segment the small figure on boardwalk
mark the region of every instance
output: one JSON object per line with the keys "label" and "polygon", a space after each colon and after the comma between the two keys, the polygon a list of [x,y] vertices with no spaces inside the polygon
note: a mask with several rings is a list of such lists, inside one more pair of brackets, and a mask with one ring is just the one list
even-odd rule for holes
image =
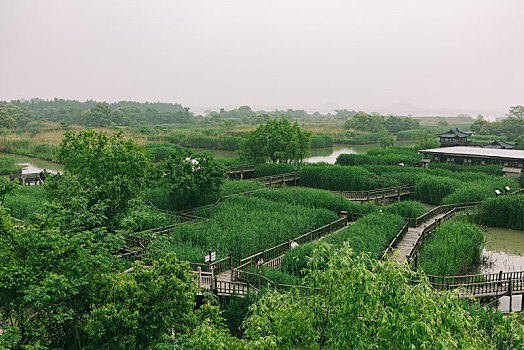
{"label": "small figure on boardwalk", "polygon": [[299,244],[293,240],[292,240],[290,245],[291,249],[293,249],[299,246]]}
{"label": "small figure on boardwalk", "polygon": [[262,267],[264,263],[264,262],[263,258],[261,258],[257,261],[256,265],[257,269],[259,267]]}

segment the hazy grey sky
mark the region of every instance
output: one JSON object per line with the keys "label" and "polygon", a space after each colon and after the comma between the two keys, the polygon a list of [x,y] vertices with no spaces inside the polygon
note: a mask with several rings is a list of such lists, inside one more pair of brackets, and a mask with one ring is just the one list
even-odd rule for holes
{"label": "hazy grey sky", "polygon": [[50,0],[46,1],[0,0],[0,99],[61,97],[75,99],[160,101],[179,102],[190,107],[235,106],[311,108],[336,106],[350,109],[392,105],[404,101],[423,107],[506,111],[510,105],[524,104],[524,0],[347,0],[343,1],[273,0],[192,0],[182,1]]}

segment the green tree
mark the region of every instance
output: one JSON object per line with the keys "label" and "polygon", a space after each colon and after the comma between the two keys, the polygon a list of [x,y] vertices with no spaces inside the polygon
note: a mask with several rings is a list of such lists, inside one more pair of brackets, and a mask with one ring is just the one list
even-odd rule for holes
{"label": "green tree", "polygon": [[515,144],[518,146],[515,148],[519,149],[524,150],[524,135],[520,135],[519,137],[515,139]]}
{"label": "green tree", "polygon": [[290,163],[294,161],[296,162],[300,161],[306,157],[309,150],[311,139],[311,132],[301,130],[296,121],[292,126],[286,118],[270,120],[265,124],[261,124],[254,130],[249,133],[240,143],[240,154],[243,158],[258,162],[263,162],[269,160],[273,162]]}
{"label": "green tree", "polygon": [[185,148],[182,152],[176,153],[172,153],[165,163],[160,165],[160,171],[164,174],[156,186],[167,188],[172,206],[170,209],[179,210],[190,208],[211,203],[217,200],[219,195],[220,190],[225,177],[225,167],[223,163],[214,159],[213,155],[207,152],[199,153],[189,148]]}
{"label": "green tree", "polygon": [[103,229],[90,230],[88,226],[98,225],[103,221],[102,207],[95,206],[88,208],[84,205],[80,210],[72,211],[57,207],[52,208],[45,217],[37,217],[31,225],[16,226],[9,215],[3,212],[0,216],[0,325],[4,330],[4,325],[11,325],[12,341],[6,348],[80,348],[81,329],[82,319],[90,307],[94,291],[92,287],[102,272],[109,272],[114,260],[112,253],[119,249],[123,241]]}
{"label": "green tree", "polygon": [[390,147],[394,145],[394,139],[393,135],[392,135],[386,131],[382,131],[380,134],[379,139],[379,143],[382,148],[386,148]]}
{"label": "green tree", "polygon": [[175,254],[170,254],[154,263],[154,268],[145,268],[139,265],[130,272],[121,274],[113,273],[102,274],[92,287],[96,291],[93,297],[92,308],[86,317],[85,330],[87,334],[87,343],[91,349],[147,349],[160,342],[164,334],[172,332],[177,336],[190,332],[197,322],[197,315],[194,310],[197,288],[188,266],[178,263]]}
{"label": "green tree", "polygon": [[471,131],[472,131],[478,134],[484,134],[484,132],[489,131],[489,126],[491,123],[483,119],[477,119],[472,123],[470,127]]}
{"label": "green tree", "polygon": [[97,103],[95,106],[89,109],[82,112],[81,117],[81,124],[87,127],[109,127],[115,125],[128,125],[129,123],[125,113],[120,110],[112,111],[108,104],[104,103]]}
{"label": "green tree", "polygon": [[0,110],[0,128],[4,128],[9,129],[14,128],[15,124],[16,126],[16,121],[4,110]]}
{"label": "green tree", "polygon": [[385,121],[383,116],[379,115],[372,115],[364,113],[358,113],[350,119],[343,124],[346,129],[354,129],[359,131],[368,132],[379,132],[385,128]]}
{"label": "green tree", "polygon": [[430,131],[425,131],[427,132],[422,132],[418,134],[417,133],[415,147],[417,150],[426,149],[436,148],[439,147],[439,141],[437,138],[437,134]]}
{"label": "green tree", "polygon": [[[11,103],[0,102],[0,111],[3,111],[7,113],[7,115],[15,121],[17,127],[22,127],[34,119],[32,111],[26,107],[17,106]],[[12,121],[8,118],[7,124],[11,125]]]}
{"label": "green tree", "polygon": [[134,141],[124,139],[123,133],[119,132],[109,136],[104,132],[99,132],[90,129],[77,132],[70,131],[65,133],[57,154],[57,159],[64,167],[64,174],[56,177],[49,182],[48,187],[50,194],[64,204],[71,206],[71,199],[77,197],[86,198],[89,206],[101,203],[106,205],[105,215],[106,219],[105,224],[112,230],[117,228],[119,222],[127,211],[129,201],[138,196],[145,182],[146,167],[148,163],[146,155],[140,151]]}
{"label": "green tree", "polygon": [[6,195],[12,192],[17,186],[17,182],[13,181],[11,181],[6,177],[0,177],[0,196],[1,200],[0,207],[3,206],[4,200]]}
{"label": "green tree", "polygon": [[509,111],[508,116],[513,117],[517,119],[522,120],[524,119],[524,106],[520,105],[518,105],[510,107]]}

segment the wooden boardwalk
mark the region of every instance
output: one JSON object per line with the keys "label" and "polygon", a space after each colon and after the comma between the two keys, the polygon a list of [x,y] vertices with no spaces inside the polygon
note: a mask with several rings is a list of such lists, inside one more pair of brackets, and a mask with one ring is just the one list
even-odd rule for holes
{"label": "wooden boardwalk", "polygon": [[331,193],[336,195],[340,195],[347,199],[351,201],[358,201],[363,202],[376,200],[375,201],[391,198],[395,198],[399,200],[403,196],[411,194],[415,192],[415,187],[411,185],[401,185],[396,187],[383,188],[365,191],[330,191]]}
{"label": "wooden boardwalk", "polygon": [[300,178],[300,171],[289,173],[260,177],[258,178],[248,179],[248,181],[253,181],[257,182],[262,183],[267,187],[271,187],[275,185],[285,185],[289,183],[293,183],[296,187],[297,182]]}
{"label": "wooden boardwalk", "polygon": [[249,172],[253,172],[257,169],[255,164],[242,164],[244,165],[240,165],[228,166],[226,167],[227,175],[228,179],[232,177],[240,176],[240,179],[244,179],[244,174]]}
{"label": "wooden boardwalk", "polygon": [[398,261],[404,261],[408,259],[411,255],[416,246],[417,242],[419,242],[427,227],[440,221],[446,214],[439,214],[421,225],[416,227],[409,227],[403,238],[399,241],[395,250],[393,254]]}

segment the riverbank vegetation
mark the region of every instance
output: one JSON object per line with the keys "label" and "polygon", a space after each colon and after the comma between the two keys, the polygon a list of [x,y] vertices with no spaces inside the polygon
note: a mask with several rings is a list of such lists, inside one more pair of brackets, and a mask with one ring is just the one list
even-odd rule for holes
{"label": "riverbank vegetation", "polygon": [[21,167],[16,165],[16,162],[14,157],[10,156],[0,156],[0,175],[4,175],[12,173],[16,173],[20,171]]}

